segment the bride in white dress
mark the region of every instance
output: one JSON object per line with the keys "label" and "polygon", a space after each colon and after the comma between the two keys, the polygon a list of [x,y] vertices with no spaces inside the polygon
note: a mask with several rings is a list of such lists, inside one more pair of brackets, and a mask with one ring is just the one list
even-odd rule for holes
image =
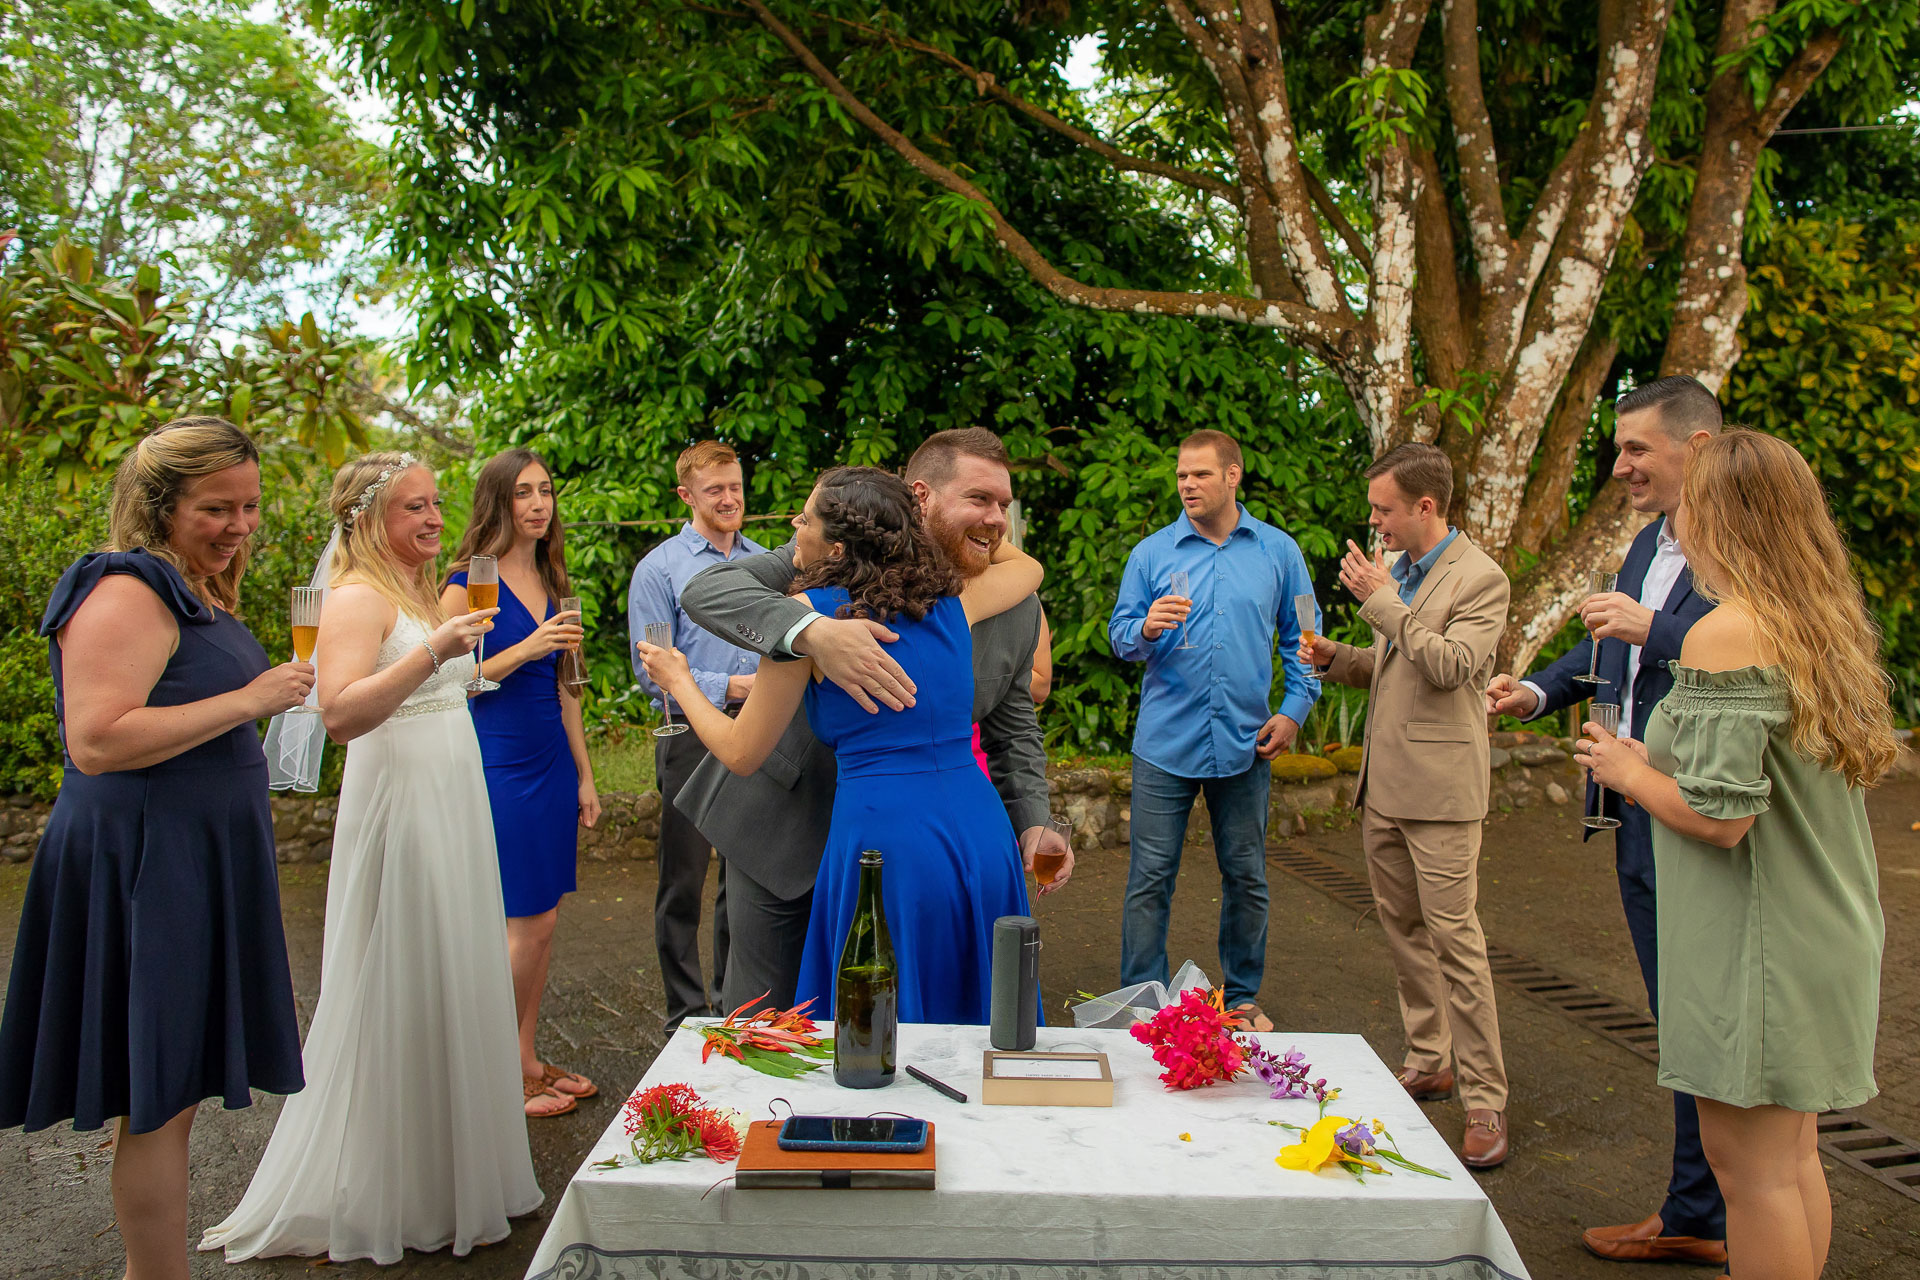
{"label": "bride in white dress", "polygon": [[404,1249],[466,1251],[506,1237],[510,1219],[540,1205],[522,1107],[516,1020],[500,883],[482,762],[462,686],[475,672],[471,651],[495,609],[442,620],[431,577],[442,525],[433,475],[409,454],[369,454],[340,469],[330,498],[341,538],[320,630],[318,700],[328,735],[349,742],[329,878],[320,997],[303,1051],[307,1088],[288,1099],[248,1191],[229,1218],[203,1235],[201,1250],[224,1249],[227,1262],[289,1253],[397,1263]]}

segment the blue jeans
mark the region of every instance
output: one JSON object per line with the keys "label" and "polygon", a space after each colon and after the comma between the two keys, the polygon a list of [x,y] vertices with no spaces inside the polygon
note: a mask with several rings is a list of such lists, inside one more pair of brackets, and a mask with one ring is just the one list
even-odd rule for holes
{"label": "blue jeans", "polygon": [[1246,772],[1225,777],[1197,779],[1176,776],[1135,757],[1133,764],[1129,874],[1122,921],[1121,985],[1170,980],[1167,946],[1169,912],[1190,814],[1197,795],[1205,797],[1222,884],[1218,943],[1227,1006],[1256,999],[1264,973],[1269,903],[1265,866],[1265,837],[1270,805],[1271,764],[1258,758]]}

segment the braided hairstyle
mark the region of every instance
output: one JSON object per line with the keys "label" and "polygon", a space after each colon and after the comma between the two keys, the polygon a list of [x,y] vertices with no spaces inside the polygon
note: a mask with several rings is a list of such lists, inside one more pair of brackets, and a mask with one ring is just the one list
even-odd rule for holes
{"label": "braided hairstyle", "polygon": [[806,566],[796,581],[797,588],[840,587],[848,592],[851,601],[838,614],[887,622],[899,613],[920,621],[940,597],[958,594],[963,579],[928,535],[915,494],[902,478],[874,467],[838,467],[821,474],[814,502],[825,541],[841,544],[843,554]]}

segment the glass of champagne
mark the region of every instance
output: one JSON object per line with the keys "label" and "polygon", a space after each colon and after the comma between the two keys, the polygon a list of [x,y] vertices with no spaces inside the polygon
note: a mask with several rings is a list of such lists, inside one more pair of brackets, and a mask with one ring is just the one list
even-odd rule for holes
{"label": "glass of champagne", "polygon": [[[316,587],[293,587],[291,593],[290,618],[293,653],[297,662],[311,662],[315,649],[324,589]],[[290,713],[309,714],[318,713],[319,707],[304,703],[289,709]]]}
{"label": "glass of champagne", "polygon": [[[497,608],[499,597],[498,560],[493,555],[472,555],[468,568],[467,596],[469,612]],[[476,665],[474,677],[464,686],[470,694],[498,690],[500,683],[486,679],[483,673],[484,633],[477,638],[474,654]]]}
{"label": "glass of champagne", "polygon": [[[1043,886],[1049,885],[1058,877],[1066,861],[1065,851],[1056,852],[1049,849],[1037,851],[1034,856],[1032,869],[1037,883]],[[1048,831],[1061,837],[1070,850],[1073,836],[1073,821],[1065,815],[1050,816],[1047,826]]]}
{"label": "glass of champagne", "polygon": [[[1318,625],[1319,621],[1316,599],[1312,593],[1295,594],[1293,599],[1297,623],[1301,632],[1302,646],[1310,649],[1319,637]],[[1308,665],[1314,673],[1319,674],[1322,670],[1316,661]]]}
{"label": "glass of champagne", "polygon": [[[1592,791],[1593,799],[1588,809],[1583,813],[1582,822],[1585,827],[1592,829],[1611,829],[1621,826],[1621,820],[1605,815],[1605,787],[1595,786]],[[1621,708],[1618,703],[1590,703],[1588,719],[1600,725],[1607,733],[1617,735]],[[1589,770],[1589,781],[1593,780]]]}
{"label": "glass of champagne", "polygon": [[[1589,584],[1590,588],[1589,595],[1608,593],[1616,591],[1618,574],[1613,572],[1602,571],[1591,573]],[[1596,637],[1591,637],[1590,667],[1587,673],[1574,675],[1572,679],[1577,682],[1595,685],[1606,683],[1597,673],[1597,662],[1600,640]]]}
{"label": "glass of champagne", "polygon": [[[671,699],[662,687],[661,694],[665,719],[663,724],[653,729],[652,734],[656,737],[670,737],[685,733],[689,727],[686,723],[673,721]],[[645,623],[644,638],[648,644],[663,649],[671,649],[673,645],[672,624],[664,622]]]}
{"label": "glass of champagne", "polygon": [[[588,684],[588,679],[580,646],[571,646],[560,655],[559,666],[559,676],[561,683],[570,688],[576,689]],[[582,608],[582,599],[577,597],[562,597],[557,603],[557,613],[580,612]]]}
{"label": "glass of champagne", "polygon": [[[1170,577],[1170,594],[1191,601],[1189,573],[1183,570],[1175,570]],[[1196,648],[1191,639],[1187,623],[1180,624],[1181,636],[1181,643],[1174,647],[1183,650],[1188,650]]]}

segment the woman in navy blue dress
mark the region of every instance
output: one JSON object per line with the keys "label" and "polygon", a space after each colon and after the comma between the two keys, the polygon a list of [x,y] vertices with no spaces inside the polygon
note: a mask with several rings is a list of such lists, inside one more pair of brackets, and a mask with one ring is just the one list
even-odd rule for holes
{"label": "woman in navy blue dress", "polygon": [[578,611],[559,612],[556,604],[570,593],[564,560],[564,532],[547,466],[533,451],[515,448],[488,460],[477,479],[470,520],[441,600],[454,614],[467,610],[467,566],[475,553],[499,558],[500,611],[487,638],[483,673],[502,687],[473,697],[471,707],[483,759],[496,836],[516,997],[526,1112],[534,1118],[564,1114],[598,1091],[591,1079],[539,1060],[535,1047],[538,1012],[547,978],[560,899],[576,888],[577,826],[593,826],[601,810],[586,750],[579,696],[560,682],[560,655],[577,650],[584,636]]}
{"label": "woman in navy blue dress", "polygon": [[218,1096],[228,1108],[247,1107],[252,1089],[284,1094],[303,1088],[301,1052],[280,909],[266,764],[254,721],[300,704],[313,684],[314,668],[304,662],[274,665],[234,612],[261,497],[258,453],[244,432],[219,418],[185,418],[169,423],[142,440],[115,475],[107,549],[79,558],[57,584],[44,617],[66,760],[60,792],[31,868],[0,1030],[0,1126],[38,1130],[70,1118],[77,1131],[116,1121],[111,1190],[131,1277],[185,1273],[189,1129],[199,1101]]}
{"label": "woman in navy blue dress", "polygon": [[757,770],[803,701],[814,735],[835,750],[839,771],[830,831],[816,882],[797,995],[831,1017],[839,954],[853,915],[860,851],[878,848],[885,857],[882,896],[900,974],[898,1014],[902,1021],[977,1024],[988,1021],[992,925],[999,916],[1029,914],[1022,860],[1003,802],[972,756],[972,624],[1018,605],[1041,584],[1042,566],[1004,541],[995,549],[989,569],[963,584],[922,526],[918,503],[904,481],[876,468],[856,467],[825,472],[795,523],[797,584],[821,614],[882,621],[899,635],[887,650],[915,683],[915,706],[869,714],[838,686],[820,681],[810,660],[764,664],[737,719],[730,719],[697,694],[679,651],[639,645],[650,675],[684,707],[689,722],[716,757],[738,775]]}

